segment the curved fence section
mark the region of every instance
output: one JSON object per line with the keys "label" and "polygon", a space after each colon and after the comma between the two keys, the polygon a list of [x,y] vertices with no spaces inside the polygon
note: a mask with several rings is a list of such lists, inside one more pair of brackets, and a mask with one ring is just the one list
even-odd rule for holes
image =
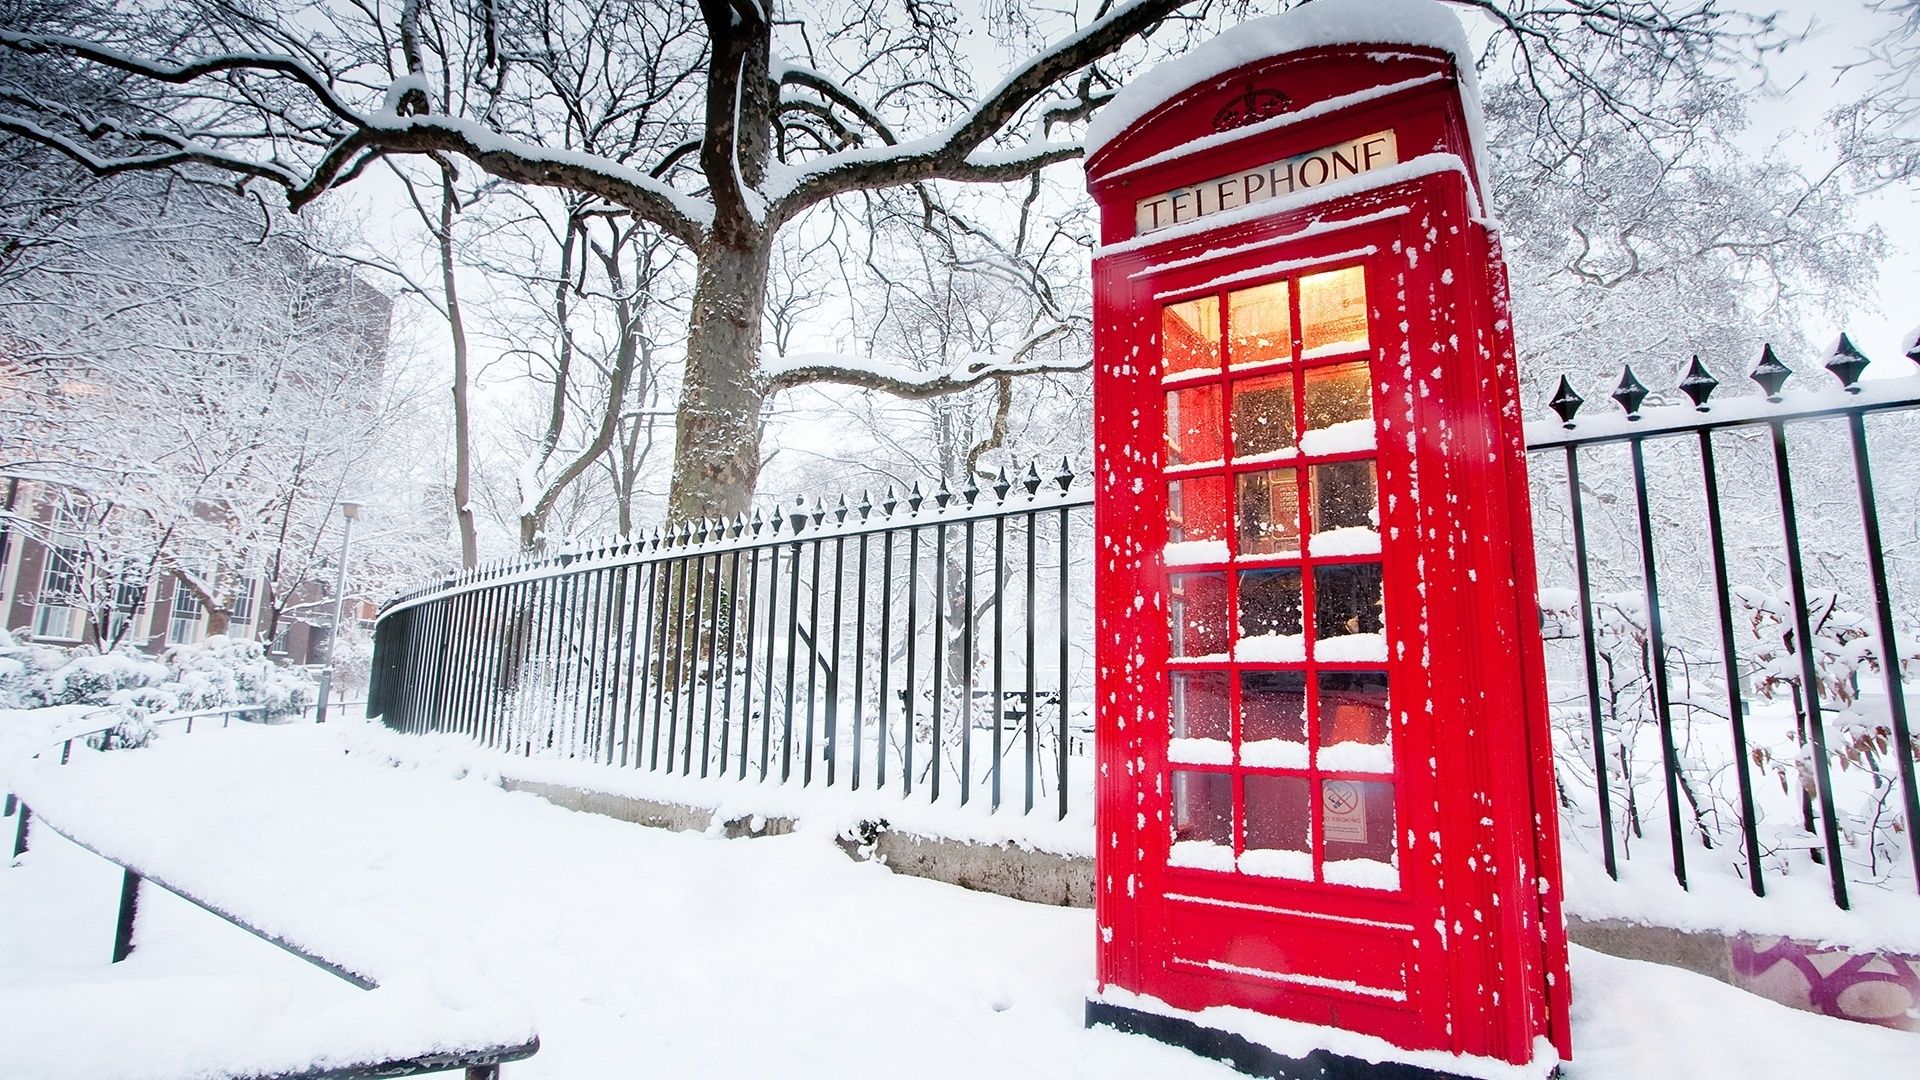
{"label": "curved fence section", "polygon": [[479,568],[403,597],[384,610],[377,625],[369,713],[400,731],[458,731],[496,749],[678,774],[896,791],[905,796],[1066,815],[1088,789],[1091,510],[1087,485],[1064,463],[1049,477],[1031,464],[1021,477],[963,489],[812,503],[623,540],[571,545],[542,557]]}

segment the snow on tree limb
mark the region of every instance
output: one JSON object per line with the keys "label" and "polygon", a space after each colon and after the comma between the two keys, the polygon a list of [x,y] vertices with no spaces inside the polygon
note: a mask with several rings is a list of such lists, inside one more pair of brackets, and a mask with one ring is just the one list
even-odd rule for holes
{"label": "snow on tree limb", "polygon": [[1079,329],[1074,323],[1058,323],[1036,333],[1007,356],[971,355],[947,369],[933,372],[917,370],[893,362],[835,353],[803,353],[781,356],[762,354],[760,371],[771,392],[822,383],[832,383],[879,391],[905,399],[924,399],[961,391],[992,379],[1048,372],[1085,371],[1091,364],[1090,354],[1062,360],[1034,360],[1029,358],[1039,347]]}

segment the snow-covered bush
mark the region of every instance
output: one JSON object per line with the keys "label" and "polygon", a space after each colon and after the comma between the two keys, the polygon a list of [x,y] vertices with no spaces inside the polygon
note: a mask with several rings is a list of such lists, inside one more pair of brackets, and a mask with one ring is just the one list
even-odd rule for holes
{"label": "snow-covered bush", "polygon": [[72,650],[20,642],[0,631],[0,708],[31,709],[57,705],[117,706],[126,709],[130,718],[141,719],[154,714],[247,705],[262,705],[269,719],[294,715],[316,700],[316,688],[301,669],[282,667],[272,662],[259,642],[216,636],[196,644],[173,647],[157,659],[127,649],[101,654],[83,646]]}

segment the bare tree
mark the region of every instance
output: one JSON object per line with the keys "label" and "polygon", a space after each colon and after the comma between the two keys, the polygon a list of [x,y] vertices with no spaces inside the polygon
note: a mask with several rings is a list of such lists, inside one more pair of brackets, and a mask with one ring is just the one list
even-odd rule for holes
{"label": "bare tree", "polygon": [[[1094,112],[1153,46],[1245,12],[1204,0],[1103,1],[1086,22],[1034,12],[1002,13],[1001,38],[1023,49],[1005,78],[976,90],[960,12],[942,3],[873,0],[777,10],[754,0],[708,0],[602,8],[550,0],[411,0],[392,9],[290,0],[277,4],[99,12],[90,36],[0,31],[0,45],[31,61],[32,75],[0,90],[0,130],[57,150],[102,175],[164,169],[213,170],[282,189],[296,210],[395,154],[465,159],[496,180],[561,190],[631,215],[686,247],[696,263],[668,514],[677,520],[742,512],[760,471],[761,411],[774,391],[832,381],[918,396],[1054,366],[1026,350],[924,378],[838,363],[760,366],[769,266],[777,236],[816,206],[868,192],[941,182],[1004,184],[1080,154],[1079,142],[1054,131]],[[1765,30],[1704,4],[1646,0],[1568,6],[1528,0],[1476,0],[1465,5],[1491,17],[1526,79],[1592,90],[1583,100],[1623,116],[1644,115],[1628,86],[1600,86],[1568,41],[1587,41],[1601,54],[1645,56],[1638,71],[1681,75]],[[49,89],[77,77],[117,81],[130,107],[108,117]]]}

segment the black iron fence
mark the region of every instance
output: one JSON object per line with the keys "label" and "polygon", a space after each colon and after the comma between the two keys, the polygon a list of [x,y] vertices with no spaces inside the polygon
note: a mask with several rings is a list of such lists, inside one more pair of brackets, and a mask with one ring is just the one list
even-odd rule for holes
{"label": "black iron fence", "polygon": [[1849,883],[1920,880],[1920,817],[1902,665],[1920,660],[1913,617],[1917,577],[1920,378],[1860,382],[1867,361],[1843,335],[1824,372],[1794,372],[1768,349],[1750,376],[1762,393],[1715,400],[1718,383],[1696,356],[1669,393],[1653,395],[1628,368],[1610,395],[1620,408],[1592,418],[1565,378],[1551,402],[1562,421],[1530,424],[1528,438],[1565,829],[1575,844],[1591,843],[1615,878],[1648,834],[1682,886],[1697,872],[1736,872],[1757,896],[1783,874],[1819,874],[1839,906],[1849,906]]}
{"label": "black iron fence", "polygon": [[985,486],[863,496],[855,504],[791,503],[741,519],[656,531],[644,537],[566,546],[545,556],[480,568],[405,596],[384,610],[377,627],[369,712],[402,731],[456,731],[508,752],[566,757],[659,772],[890,790],[931,800],[1047,808],[1066,818],[1077,779],[1091,713],[1086,658],[1091,494],[1064,462],[1047,477],[1035,466]]}
{"label": "black iron fence", "polygon": [[[1696,359],[1667,392],[1650,392],[1629,369],[1610,395],[1619,406],[1596,418],[1565,380],[1551,403],[1562,419],[1528,427],[1557,763],[1566,836],[1618,878],[1629,860],[1654,858],[1683,885],[1700,873],[1739,874],[1757,896],[1782,875],[1819,875],[1843,907],[1851,884],[1920,880],[1920,819],[1902,665],[1920,662],[1913,602],[1920,588],[1920,378],[1859,382],[1865,363],[1845,340],[1823,372],[1793,373],[1769,350],[1752,376],[1762,392],[1715,398],[1716,381]],[[930,800],[1085,812],[1090,791],[1090,496],[1066,466],[968,489],[813,503],[481,568],[398,599],[379,620],[369,713],[404,731],[457,731],[502,750],[688,775],[890,790]]]}

